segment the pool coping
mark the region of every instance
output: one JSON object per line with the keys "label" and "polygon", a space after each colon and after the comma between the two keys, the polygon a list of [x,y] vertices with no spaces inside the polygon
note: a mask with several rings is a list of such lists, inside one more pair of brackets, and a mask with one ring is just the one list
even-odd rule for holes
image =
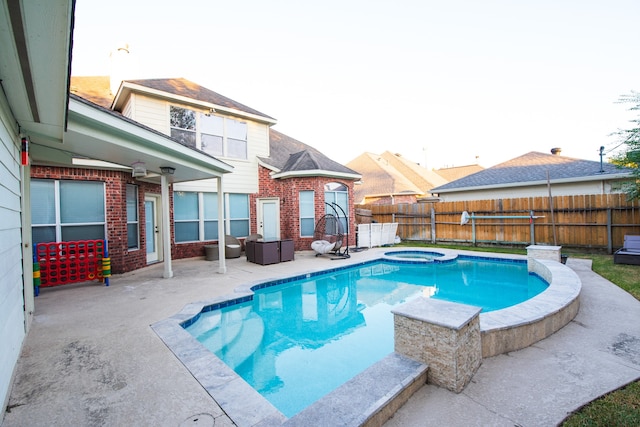
{"label": "pool coping", "polygon": [[[364,391],[357,384],[375,382],[376,373],[390,357],[401,356],[393,353],[304,410],[289,419],[184,329],[183,325],[193,320],[206,307],[221,307],[252,298],[252,288],[265,283],[283,281],[282,277],[252,281],[238,286],[233,293],[208,300],[188,304],[177,314],[151,325],[152,329],[235,423],[240,426],[304,425],[296,423],[300,420],[318,422],[315,406],[341,395]],[[482,357],[484,358],[526,347],[554,333],[575,317],[579,308],[580,280],[574,271],[556,261],[542,260],[530,260],[530,270],[544,278],[550,284],[546,290],[529,300],[508,308],[480,314],[480,326],[482,337]],[[389,416],[426,381],[426,365],[421,364],[401,384],[412,385],[410,394],[406,389],[395,390],[398,384],[387,384],[387,390],[377,402],[377,408],[349,405],[353,421],[357,420],[360,425],[372,424],[379,425],[382,416]],[[510,254],[490,254],[475,252],[439,249],[426,251],[444,253],[441,262],[449,262],[459,256],[506,261],[513,260],[526,261],[527,257]],[[333,271],[370,263],[380,259],[395,261],[392,256],[377,252],[363,260],[348,259]],[[319,274],[320,268],[299,274],[294,277]],[[425,260],[402,260],[401,263],[423,263]],[[406,362],[398,365],[407,368]]]}

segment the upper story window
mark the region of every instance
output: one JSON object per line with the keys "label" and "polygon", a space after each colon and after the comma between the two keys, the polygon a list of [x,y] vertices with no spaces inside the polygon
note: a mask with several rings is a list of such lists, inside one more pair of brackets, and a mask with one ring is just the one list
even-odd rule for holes
{"label": "upper story window", "polygon": [[171,137],[180,141],[184,144],[192,147],[196,147],[196,112],[193,110],[174,106],[170,106],[170,117]]}
{"label": "upper story window", "polygon": [[170,106],[170,114],[171,136],[190,146],[198,148],[216,157],[226,157],[240,159],[248,159],[247,140],[247,123],[229,118],[207,114],[197,113],[193,110],[175,106]]}

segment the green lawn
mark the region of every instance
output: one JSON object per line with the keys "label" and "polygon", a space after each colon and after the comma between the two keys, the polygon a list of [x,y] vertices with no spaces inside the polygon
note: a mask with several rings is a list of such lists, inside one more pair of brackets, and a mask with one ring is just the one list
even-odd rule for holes
{"label": "green lawn", "polygon": [[[602,427],[617,426],[622,427],[640,426],[640,381],[637,381],[591,402],[572,414],[562,423],[562,427]],[[607,279],[640,300],[640,266],[613,264],[613,255],[593,254],[588,254],[570,251],[562,251],[570,257],[592,259],[592,270]],[[448,245],[433,245],[416,242],[403,242],[398,246],[423,246],[491,252],[526,254],[526,250],[521,248],[506,248],[494,246],[473,247]]]}

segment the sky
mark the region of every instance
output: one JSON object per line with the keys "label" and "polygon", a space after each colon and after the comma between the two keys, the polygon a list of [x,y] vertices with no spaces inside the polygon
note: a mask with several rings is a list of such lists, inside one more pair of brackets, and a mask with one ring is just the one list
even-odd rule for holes
{"label": "sky", "polygon": [[76,0],[72,76],[110,75],[110,53],[125,43],[129,44],[131,72],[125,79],[183,77],[279,120],[273,128],[316,148],[335,161],[345,164],[365,152],[378,154],[389,150],[430,169],[474,164],[489,167],[532,151],[550,153],[551,148],[560,147],[564,156],[598,161],[601,145],[609,157],[620,143],[611,133],[631,127],[630,120],[637,117],[628,104],[618,102],[621,96],[640,89],[640,0],[396,0],[268,0],[172,0]]}

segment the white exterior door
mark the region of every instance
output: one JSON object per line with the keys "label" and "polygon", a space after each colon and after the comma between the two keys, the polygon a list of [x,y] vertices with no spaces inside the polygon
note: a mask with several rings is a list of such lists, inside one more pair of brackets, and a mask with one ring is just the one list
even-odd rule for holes
{"label": "white exterior door", "polygon": [[262,235],[265,240],[280,240],[280,214],[279,210],[280,202],[279,198],[269,198],[267,199],[257,199],[257,221],[258,233]]}
{"label": "white exterior door", "polygon": [[160,256],[161,250],[160,246],[161,240],[161,232],[160,234],[161,223],[158,217],[158,208],[159,202],[158,197],[152,196],[145,196],[145,220],[146,242],[147,263],[152,263],[160,261],[161,257]]}

